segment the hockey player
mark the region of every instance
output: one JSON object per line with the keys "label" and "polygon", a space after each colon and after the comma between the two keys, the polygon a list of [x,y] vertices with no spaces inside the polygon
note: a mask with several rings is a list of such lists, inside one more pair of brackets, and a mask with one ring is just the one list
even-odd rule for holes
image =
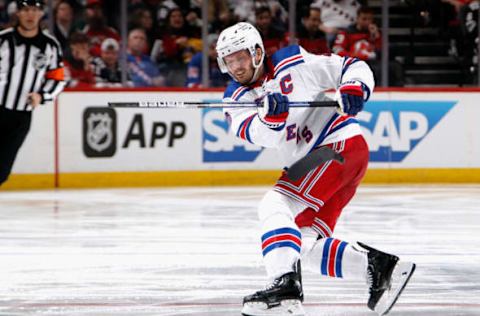
{"label": "hockey player", "polygon": [[[302,47],[295,45],[280,49],[271,56],[266,56],[262,40],[257,30],[250,24],[241,22],[224,30],[220,35],[217,43],[218,63],[221,71],[230,75],[234,81],[225,89],[224,102],[251,101],[260,102],[263,106],[258,109],[241,107],[225,109],[225,114],[230,124],[231,131],[244,140],[264,147],[276,148],[287,167],[317,148],[327,145],[345,158],[345,164],[329,161],[312,170],[299,181],[291,181],[285,172],[273,187],[263,198],[258,208],[262,236],[261,240],[264,263],[271,283],[264,289],[244,298],[242,315],[304,315],[302,304],[303,296],[300,263],[301,257],[303,267],[321,275],[339,278],[364,280],[369,286],[368,307],[382,315],[388,313],[404,288],[415,268],[414,263],[400,262],[397,256],[381,252],[362,243],[349,243],[333,238],[332,233],[342,210],[353,196],[366,170],[368,162],[368,149],[355,116],[361,110],[373,91],[374,83],[372,72],[364,62],[357,59],[332,55],[314,55],[306,52]],[[289,101],[318,101],[326,99],[324,91],[335,88],[339,108],[289,108]]]}

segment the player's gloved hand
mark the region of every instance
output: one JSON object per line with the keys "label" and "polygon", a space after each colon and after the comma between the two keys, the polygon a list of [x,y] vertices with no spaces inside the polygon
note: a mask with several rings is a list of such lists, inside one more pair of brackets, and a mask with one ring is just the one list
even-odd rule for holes
{"label": "player's gloved hand", "polygon": [[258,107],[259,120],[270,128],[274,129],[279,127],[283,125],[288,117],[289,111],[289,102],[288,98],[280,93],[268,93],[261,101],[260,107]]}
{"label": "player's gloved hand", "polygon": [[352,115],[354,116],[363,109],[364,105],[364,84],[358,81],[346,81],[340,85],[336,92],[335,99],[339,104],[340,108],[339,113],[343,115]]}

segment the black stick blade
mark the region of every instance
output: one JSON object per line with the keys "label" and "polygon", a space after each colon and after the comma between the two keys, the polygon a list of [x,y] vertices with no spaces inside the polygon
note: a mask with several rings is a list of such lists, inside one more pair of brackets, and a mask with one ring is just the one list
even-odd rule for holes
{"label": "black stick blade", "polygon": [[293,181],[298,181],[309,172],[315,168],[328,161],[333,160],[337,161],[342,164],[343,164],[345,160],[343,156],[333,150],[330,147],[324,146],[313,151],[293,164],[286,172],[289,179]]}

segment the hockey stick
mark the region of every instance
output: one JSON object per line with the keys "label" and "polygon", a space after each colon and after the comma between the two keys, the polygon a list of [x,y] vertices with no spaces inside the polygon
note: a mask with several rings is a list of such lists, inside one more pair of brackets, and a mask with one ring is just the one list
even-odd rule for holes
{"label": "hockey stick", "polygon": [[[108,107],[123,108],[166,108],[189,109],[214,108],[236,108],[240,107],[249,108],[255,108],[263,106],[254,102],[198,102],[176,101],[150,101],[148,102],[108,102]],[[294,181],[298,181],[309,172],[320,165],[330,160],[335,160],[343,164],[345,158],[328,147],[322,147],[313,151],[293,164],[287,171],[288,178]],[[310,107],[314,108],[327,107],[340,107],[337,101],[295,101],[288,104],[291,107],[305,108]]]}
{"label": "hockey stick", "polygon": [[326,162],[330,160],[335,160],[342,164],[343,164],[345,160],[344,157],[339,154],[329,147],[325,146],[316,149],[297,161],[290,167],[287,169],[286,173],[288,178],[293,181],[298,181],[309,172],[315,168]]}
{"label": "hockey stick", "polygon": [[[108,107],[123,108],[180,108],[185,109],[208,108],[224,108],[253,107],[251,108],[261,107],[261,105],[254,102],[198,102],[176,101],[149,101],[147,102],[108,102]],[[303,108],[310,107],[314,108],[323,107],[337,107],[340,105],[335,101],[296,101],[288,103],[290,107],[296,107]]]}

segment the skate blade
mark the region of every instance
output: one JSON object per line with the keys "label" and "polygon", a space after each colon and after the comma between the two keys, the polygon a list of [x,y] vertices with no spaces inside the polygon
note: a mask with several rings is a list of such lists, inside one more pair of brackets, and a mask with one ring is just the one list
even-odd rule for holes
{"label": "skate blade", "polygon": [[242,315],[247,316],[268,316],[272,315],[283,316],[304,316],[305,314],[301,301],[297,300],[283,300],[280,305],[274,307],[268,308],[267,304],[259,302],[253,303],[247,303],[243,305],[242,311]]}
{"label": "skate blade", "polygon": [[377,305],[376,304],[375,311],[380,315],[385,315],[391,310],[409,281],[415,270],[416,266],[414,263],[408,262],[403,262],[399,261],[395,267],[392,276],[392,281],[390,289],[384,293]]}

